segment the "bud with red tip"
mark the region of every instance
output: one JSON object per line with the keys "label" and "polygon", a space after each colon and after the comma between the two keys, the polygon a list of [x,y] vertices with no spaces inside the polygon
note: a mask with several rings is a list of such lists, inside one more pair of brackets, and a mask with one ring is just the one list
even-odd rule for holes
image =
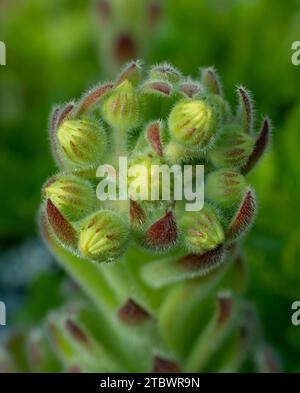
{"label": "bud with red tip", "polygon": [[81,254],[87,258],[99,262],[110,262],[120,257],[125,252],[128,242],[129,233],[128,232],[128,228],[125,222],[120,218],[118,214],[112,211],[105,210],[101,210],[88,217],[82,222],[80,231],[78,247]]}
{"label": "bud with red tip", "polygon": [[62,123],[57,132],[57,136],[63,157],[67,165],[72,166],[76,166],[93,165],[99,163],[105,154],[107,147],[107,137],[102,125],[100,123],[90,120],[67,120]]}
{"label": "bud with red tip", "polygon": [[112,127],[118,129],[131,129],[137,126],[139,122],[140,118],[139,107],[139,101],[138,94],[131,82],[126,79],[121,84],[117,86],[109,96],[105,98],[102,104],[101,110],[103,117],[108,124]]}
{"label": "bud with red tip", "polygon": [[71,221],[76,221],[81,219],[93,210],[96,203],[95,192],[92,186],[88,181],[73,175],[59,175],[48,181],[44,188],[44,193],[46,198],[51,200],[52,202],[65,217]]}

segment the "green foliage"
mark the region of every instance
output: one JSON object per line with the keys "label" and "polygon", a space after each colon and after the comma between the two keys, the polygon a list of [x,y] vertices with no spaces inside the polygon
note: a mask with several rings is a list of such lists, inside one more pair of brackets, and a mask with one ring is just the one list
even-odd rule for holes
{"label": "green foliage", "polygon": [[61,0],[57,1],[48,0],[41,2],[37,0],[26,2],[11,2],[1,13],[0,36],[7,44],[7,66],[0,69],[0,116],[1,120],[0,167],[1,181],[6,183],[0,189],[0,200],[2,211],[0,226],[0,238],[3,245],[11,239],[18,239],[35,231],[35,217],[40,195],[39,189],[46,175],[54,169],[47,141],[47,116],[54,100],[64,101],[85,85],[93,82],[93,77],[98,73],[98,67],[92,44],[89,39],[91,31],[87,21],[89,17],[88,10],[82,1]]}

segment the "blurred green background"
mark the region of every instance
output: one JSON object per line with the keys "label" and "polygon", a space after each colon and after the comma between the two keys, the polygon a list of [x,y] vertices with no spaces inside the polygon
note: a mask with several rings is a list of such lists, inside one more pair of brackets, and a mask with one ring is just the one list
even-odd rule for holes
{"label": "blurred green background", "polygon": [[[0,0],[0,40],[5,42],[7,47],[7,65],[0,68],[0,299],[23,305],[16,318],[35,322],[49,309],[64,300],[59,285],[63,280],[63,274],[53,263],[47,252],[37,239],[35,218],[39,203],[41,184],[56,171],[50,154],[47,130],[48,115],[53,105],[77,96],[100,79],[109,79],[122,62],[131,57],[142,57],[146,65],[166,60],[195,78],[199,76],[199,66],[215,65],[222,78],[226,96],[234,105],[236,84],[241,83],[253,92],[256,103],[257,128],[263,115],[268,114],[273,122],[273,139],[271,148],[261,163],[250,176],[251,183],[256,189],[259,202],[259,215],[245,245],[250,274],[248,296],[256,305],[262,321],[267,339],[278,351],[285,371],[300,371],[300,328],[291,325],[291,303],[300,299],[300,181],[300,68],[291,64],[291,43],[300,39],[300,0],[294,0],[124,0],[110,0],[118,6],[119,12],[110,13],[105,0]],[[17,275],[20,281],[6,279]]]}

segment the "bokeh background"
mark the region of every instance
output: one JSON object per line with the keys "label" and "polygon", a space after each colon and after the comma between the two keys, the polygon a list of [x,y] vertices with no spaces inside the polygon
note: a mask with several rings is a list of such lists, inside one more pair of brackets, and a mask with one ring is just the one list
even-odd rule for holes
{"label": "bokeh background", "polygon": [[6,334],[11,325],[26,327],[38,322],[52,308],[63,302],[68,290],[64,273],[60,270],[38,238],[35,219],[40,199],[40,189],[45,179],[55,172],[47,134],[48,116],[52,106],[78,96],[97,81],[110,79],[121,64],[129,58],[142,58],[146,65],[166,60],[195,78],[199,77],[199,67],[214,65],[221,75],[226,95],[231,102],[235,102],[235,85],[241,83],[253,92],[256,103],[257,128],[263,115],[268,114],[273,121],[273,141],[268,153],[250,176],[250,181],[256,189],[259,202],[259,213],[255,224],[245,243],[249,269],[248,297],[255,303],[262,321],[266,338],[278,352],[284,371],[300,371],[300,328],[291,325],[291,304],[300,297],[300,68],[291,64],[291,43],[300,39],[300,0],[61,0],[0,0],[0,39],[7,45],[7,67],[0,66],[0,300],[7,302],[8,326],[0,329],[0,334]]}

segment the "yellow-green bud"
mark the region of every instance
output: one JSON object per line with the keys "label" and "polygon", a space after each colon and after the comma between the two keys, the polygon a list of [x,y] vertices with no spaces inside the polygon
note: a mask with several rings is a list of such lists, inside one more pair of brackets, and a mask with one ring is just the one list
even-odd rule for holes
{"label": "yellow-green bud", "polygon": [[174,163],[179,163],[188,157],[187,150],[185,147],[175,141],[171,140],[165,148],[164,153],[164,155],[169,162]]}
{"label": "yellow-green bud", "polygon": [[229,170],[219,170],[210,174],[207,179],[205,186],[205,196],[213,202],[222,207],[230,207],[236,203],[240,202],[243,197],[247,187],[247,183],[245,178],[237,172]]}
{"label": "yellow-green bud", "polygon": [[208,205],[205,205],[202,210],[195,212],[184,212],[180,217],[178,222],[183,242],[190,252],[202,254],[203,253],[213,249],[224,241],[224,232],[216,214],[213,208]]}
{"label": "yellow-green bud", "polygon": [[58,129],[57,137],[61,148],[64,154],[66,161],[74,166],[90,165],[98,163],[101,159],[106,150],[107,144],[107,139],[106,134],[103,128],[99,123],[89,120],[66,120]]}
{"label": "yellow-green bud", "polygon": [[161,198],[162,185],[161,181],[161,177],[155,179],[155,169],[154,165],[158,166],[163,164],[159,157],[155,156],[151,153],[148,154],[146,154],[134,157],[130,162],[128,173],[128,188],[129,198],[135,200],[152,200],[151,195],[157,195],[157,200]]}
{"label": "yellow-green bud", "polygon": [[170,141],[166,146],[164,150],[164,156],[168,162],[172,163],[172,164],[176,163],[180,163],[185,160],[199,159],[203,159],[205,156],[205,152],[196,150],[190,148],[186,148],[186,147],[173,140],[170,140]]}
{"label": "yellow-green bud", "polygon": [[100,262],[110,262],[120,257],[125,252],[128,241],[128,236],[129,230],[127,226],[119,216],[117,213],[109,210],[104,210],[94,213],[85,219],[82,224],[81,227],[78,247],[81,254],[86,258]]}
{"label": "yellow-green bud", "polygon": [[174,140],[188,148],[195,149],[195,150],[204,149],[211,144],[218,129],[218,115],[214,107],[204,100],[184,100],[177,104],[170,114],[169,121],[168,123],[171,136]]}
{"label": "yellow-green bud", "polygon": [[226,127],[224,131],[214,146],[214,147],[209,153],[209,157],[214,166],[218,168],[239,168],[245,165],[247,161],[253,150],[254,144],[253,138],[249,135],[242,131],[238,128]]}
{"label": "yellow-green bud", "polygon": [[102,108],[102,115],[105,121],[111,126],[115,128],[122,129],[129,129],[133,128],[138,125],[139,121],[139,108],[138,95],[135,89],[131,83],[127,80],[126,80],[119,85],[118,85],[110,95],[103,101]]}
{"label": "yellow-green bud", "polygon": [[91,212],[94,208],[96,200],[95,192],[92,186],[88,181],[73,175],[63,175],[54,178],[47,183],[44,189],[44,193],[46,198],[51,200],[58,210],[70,221],[76,221],[81,219]]}

